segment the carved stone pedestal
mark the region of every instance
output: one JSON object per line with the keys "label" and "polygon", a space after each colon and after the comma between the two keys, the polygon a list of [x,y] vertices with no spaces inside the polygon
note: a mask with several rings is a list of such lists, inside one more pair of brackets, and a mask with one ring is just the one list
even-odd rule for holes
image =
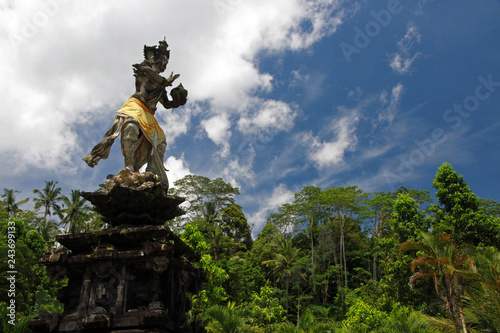
{"label": "carved stone pedestal", "polygon": [[[59,249],[55,249],[43,256],[41,260],[47,267],[48,274],[54,279],[68,278],[68,285],[59,292],[58,299],[65,304],[63,314],[53,314],[47,311],[41,311],[39,316],[29,323],[33,333],[49,332],[82,333],[89,332],[140,333],[202,332],[204,328],[198,328],[196,323],[189,324],[185,314],[192,307],[186,293],[197,294],[202,288],[202,282],[206,281],[206,275],[203,270],[193,267],[192,262],[200,259],[196,253],[181,240],[167,227],[162,224],[152,225],[151,221],[158,222],[157,215],[150,216],[146,205],[142,212],[137,210],[121,215],[120,219],[130,222],[126,227],[111,219],[112,228],[96,232],[58,236],[57,241],[65,247]],[[105,212],[106,207],[115,210],[118,205],[119,197],[108,200],[98,191],[95,195],[105,204],[98,209]],[[148,196],[147,192],[155,191],[154,186],[146,186],[141,193],[136,194],[138,198]],[[155,200],[164,200],[167,196],[160,194],[150,196]],[[177,205],[172,205],[172,214],[177,209]],[[164,216],[169,214],[159,209]]]}

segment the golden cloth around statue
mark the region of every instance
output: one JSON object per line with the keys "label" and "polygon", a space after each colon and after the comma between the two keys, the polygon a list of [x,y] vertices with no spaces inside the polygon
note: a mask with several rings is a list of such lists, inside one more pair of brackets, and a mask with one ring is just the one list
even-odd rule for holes
{"label": "golden cloth around statue", "polygon": [[[120,134],[127,123],[132,122],[136,123],[140,127],[142,134],[130,149],[128,153],[132,153],[135,158],[131,161],[125,161],[133,164],[133,169],[138,170],[148,162],[152,162],[152,166],[163,182],[168,182],[163,162],[163,156],[165,151],[166,145],[165,135],[154,116],[138,98],[130,97],[125,103],[117,112],[115,120],[99,144],[94,147],[89,155],[83,159],[89,166],[93,167],[102,159],[107,159],[109,155],[111,147],[115,140]],[[125,149],[122,144],[122,152],[126,157],[131,154],[126,154]]]}

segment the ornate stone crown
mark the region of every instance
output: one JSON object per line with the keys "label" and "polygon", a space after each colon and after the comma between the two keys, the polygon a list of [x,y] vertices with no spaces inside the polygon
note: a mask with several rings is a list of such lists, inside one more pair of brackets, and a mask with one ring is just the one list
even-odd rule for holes
{"label": "ornate stone crown", "polygon": [[148,46],[144,45],[144,49],[143,53],[146,60],[150,58],[152,56],[156,59],[158,59],[162,55],[166,55],[167,59],[169,59],[170,55],[170,50],[167,50],[168,46],[167,41],[166,43],[166,38],[165,36],[163,41],[159,41],[159,45],[157,46]]}

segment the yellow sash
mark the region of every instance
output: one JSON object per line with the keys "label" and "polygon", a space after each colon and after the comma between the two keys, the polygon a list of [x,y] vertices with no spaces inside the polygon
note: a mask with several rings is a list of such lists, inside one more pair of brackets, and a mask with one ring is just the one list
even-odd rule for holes
{"label": "yellow sash", "polygon": [[154,116],[142,102],[138,98],[130,97],[125,103],[117,112],[135,118],[139,123],[144,134],[149,137],[153,136],[155,131],[159,132],[158,133],[158,140],[161,140],[165,138],[164,133]]}

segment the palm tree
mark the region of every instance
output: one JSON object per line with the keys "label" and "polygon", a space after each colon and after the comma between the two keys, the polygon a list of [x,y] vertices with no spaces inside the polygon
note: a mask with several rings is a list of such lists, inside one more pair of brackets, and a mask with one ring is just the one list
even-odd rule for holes
{"label": "palm tree", "polygon": [[89,232],[98,231],[105,227],[106,225],[102,218],[100,214],[96,212],[91,210],[92,209],[88,206],[84,206],[83,209],[85,215],[86,213],[86,223],[85,223],[81,232]]}
{"label": "palm tree", "polygon": [[393,309],[384,327],[379,328],[379,333],[429,333],[436,332],[436,330],[430,327],[427,317],[420,311],[416,311],[404,306],[400,306]]}
{"label": "palm tree", "polygon": [[81,232],[83,228],[78,222],[82,222],[79,218],[84,212],[84,210],[86,199],[80,197],[80,192],[77,190],[71,190],[71,194],[70,198],[64,195],[60,197],[63,202],[63,206],[64,208],[60,210],[64,215],[61,221],[62,224],[69,225],[68,230],[70,234],[73,234]]}
{"label": "palm tree", "polygon": [[294,270],[293,270],[295,262],[299,259],[300,253],[300,249],[293,247],[291,240],[286,239],[282,236],[276,239],[276,247],[277,247],[274,259],[263,261],[262,264],[266,266],[272,266],[271,275],[279,277],[284,280],[286,293],[286,311],[288,315],[288,301],[289,287],[293,274]]}
{"label": "palm tree", "polygon": [[418,232],[422,238],[420,242],[408,241],[401,245],[401,251],[415,250],[423,252],[423,254],[414,259],[411,265],[411,269],[414,274],[410,279],[409,284],[412,289],[415,281],[427,277],[431,277],[438,297],[444,301],[454,324],[456,332],[467,332],[467,327],[461,302],[461,298],[467,282],[477,279],[477,274],[471,271],[472,263],[472,258],[458,247],[448,234],[441,234],[435,235],[423,232]]}
{"label": "palm tree", "polygon": [[218,305],[213,306],[206,311],[205,317],[211,321],[207,327],[207,332],[229,333],[250,332],[254,331],[251,326],[247,324],[249,312],[242,309],[235,309],[235,303],[229,302],[226,307]]}
{"label": "palm tree", "polygon": [[214,260],[218,260],[219,254],[223,248],[227,248],[231,242],[230,242],[228,237],[225,236],[221,227],[221,212],[217,210],[217,203],[214,201],[208,201],[203,204],[204,209],[203,212],[204,218],[207,223],[209,236],[207,239],[210,245]]}
{"label": "palm tree", "polygon": [[52,220],[40,220],[37,226],[37,229],[48,246],[51,247],[54,241],[56,235],[58,234],[59,230],[58,228],[59,224],[58,224]]}
{"label": "palm tree", "polygon": [[10,189],[4,189],[4,194],[1,195],[3,204],[4,204],[4,208],[8,213],[10,217],[15,217],[16,213],[20,211],[19,206],[28,202],[30,198],[27,198],[18,202],[16,202],[15,193],[20,193],[19,191]]}
{"label": "palm tree", "polygon": [[33,193],[38,195],[38,198],[34,198],[35,205],[35,209],[39,209],[40,207],[44,207],[44,219],[46,220],[48,216],[52,216],[52,210],[62,219],[62,215],[60,211],[61,208],[58,203],[61,199],[60,195],[61,191],[61,188],[56,186],[58,182],[50,181],[45,181],[46,185],[42,190],[36,189],[33,190]]}
{"label": "palm tree", "polygon": [[492,332],[496,331],[500,331],[500,251],[493,248],[487,248],[480,253],[473,255],[477,265],[473,269],[481,277],[478,283],[474,283],[468,292],[466,297],[467,307],[465,311],[468,320],[477,324],[481,328]]}

